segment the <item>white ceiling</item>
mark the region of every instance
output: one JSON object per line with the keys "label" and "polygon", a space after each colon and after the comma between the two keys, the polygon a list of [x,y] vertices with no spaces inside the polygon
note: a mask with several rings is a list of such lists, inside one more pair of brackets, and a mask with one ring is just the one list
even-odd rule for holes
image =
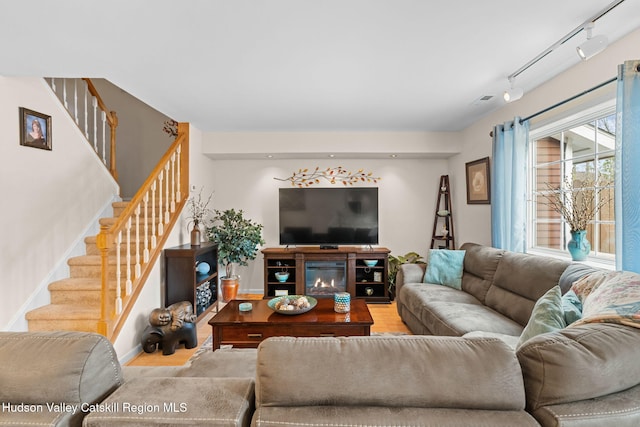
{"label": "white ceiling", "polygon": [[[203,131],[398,131],[402,130],[459,131],[502,105],[501,92],[508,87],[507,77],[608,5],[613,0],[439,0],[57,0],[0,0],[0,76],[103,77],[170,117],[189,122]],[[574,48],[586,39],[583,31],[517,77],[516,84],[529,91],[579,61]],[[627,0],[596,22],[594,34],[606,34],[611,42],[640,27],[640,0]],[[484,95],[494,96],[491,101],[474,102]]]}

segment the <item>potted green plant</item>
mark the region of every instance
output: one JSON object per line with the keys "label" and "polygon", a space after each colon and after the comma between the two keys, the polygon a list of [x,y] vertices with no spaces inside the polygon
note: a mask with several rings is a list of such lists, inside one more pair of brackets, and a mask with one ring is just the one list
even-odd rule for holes
{"label": "potted green plant", "polygon": [[218,262],[225,267],[225,276],[221,278],[222,299],[226,302],[235,298],[239,285],[239,276],[234,273],[237,265],[248,266],[248,261],[256,258],[259,244],[265,243],[262,237],[262,225],[245,218],[243,210],[228,209],[223,211],[215,210],[211,224],[206,229],[207,238],[217,244],[218,254]]}
{"label": "potted green plant", "polygon": [[396,277],[400,267],[400,265],[409,263],[418,264],[426,264],[422,256],[415,252],[408,252],[407,254],[398,256],[390,255],[388,261],[389,268],[388,275],[389,288],[389,293],[392,298],[395,298],[395,291]]}

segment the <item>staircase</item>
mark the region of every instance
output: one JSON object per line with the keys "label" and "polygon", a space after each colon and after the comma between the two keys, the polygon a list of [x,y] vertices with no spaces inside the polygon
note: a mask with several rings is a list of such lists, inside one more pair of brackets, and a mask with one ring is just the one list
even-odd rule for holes
{"label": "staircase", "polygon": [[[32,310],[26,314],[30,331],[42,331],[67,330],[93,332],[98,332],[98,325],[101,319],[102,269],[101,252],[97,245],[98,235],[85,238],[86,255],[70,258],[68,262],[70,277],[51,283],[48,287],[51,299],[51,304]],[[116,202],[112,204],[115,218],[101,218],[100,225],[113,225],[127,206],[129,202]],[[110,293],[115,294],[116,290],[116,281],[114,275],[108,279]],[[109,264],[116,265],[116,246],[110,249]],[[121,243],[121,253],[126,253],[126,243]],[[126,275],[126,262],[121,269],[121,275]],[[131,260],[134,264],[129,264],[130,269],[135,268],[135,258]],[[131,245],[136,246],[135,240]]]}
{"label": "staircase", "polygon": [[101,333],[114,342],[118,335],[159,256],[170,231],[177,221],[186,202],[189,184],[189,144],[188,123],[179,123],[177,137],[133,198],[129,202],[113,202],[114,217],[100,219],[100,234],[85,238],[86,254],[68,259],[70,277],[48,284],[52,303],[27,312],[26,316],[29,331],[71,330]]}

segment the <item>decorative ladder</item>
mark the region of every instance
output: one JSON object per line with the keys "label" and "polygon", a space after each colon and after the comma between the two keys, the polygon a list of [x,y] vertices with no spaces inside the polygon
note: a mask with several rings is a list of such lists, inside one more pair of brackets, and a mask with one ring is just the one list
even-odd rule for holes
{"label": "decorative ladder", "polygon": [[431,249],[455,249],[455,241],[453,217],[449,179],[449,175],[441,175],[437,192],[437,200],[431,242]]}

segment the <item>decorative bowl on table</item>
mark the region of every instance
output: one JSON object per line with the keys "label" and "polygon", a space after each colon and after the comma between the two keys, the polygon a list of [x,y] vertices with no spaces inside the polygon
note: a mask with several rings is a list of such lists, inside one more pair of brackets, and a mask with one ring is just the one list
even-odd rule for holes
{"label": "decorative bowl on table", "polygon": [[275,275],[276,279],[280,282],[286,282],[289,277],[289,272],[276,272]]}
{"label": "decorative bowl on table", "polygon": [[371,267],[377,265],[378,261],[379,260],[374,259],[372,260],[363,260],[366,266]]}
{"label": "decorative bowl on table", "polygon": [[295,315],[307,312],[314,308],[317,304],[317,300],[311,296],[289,295],[287,296],[281,296],[269,300],[267,304],[269,308],[278,313],[288,315]]}

